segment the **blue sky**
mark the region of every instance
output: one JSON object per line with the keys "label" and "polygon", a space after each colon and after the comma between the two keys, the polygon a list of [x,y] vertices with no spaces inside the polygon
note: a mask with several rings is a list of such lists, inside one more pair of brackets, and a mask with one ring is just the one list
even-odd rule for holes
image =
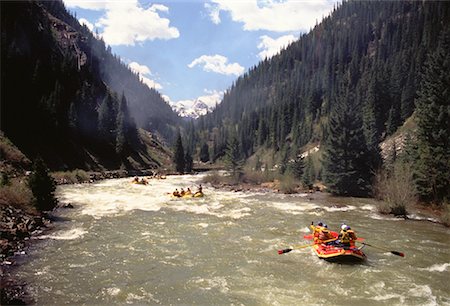
{"label": "blue sky", "polygon": [[205,1],[193,0],[150,1],[146,0],[114,0],[107,1],[93,0],[64,0],[65,5],[83,23],[99,34],[118,56],[134,70],[139,72],[143,81],[160,92],[171,103],[181,103],[188,107],[199,97],[211,106],[220,101],[224,91],[243,73],[266,57],[271,57],[290,42],[298,38],[300,34],[306,32],[332,10],[337,0],[209,0]]}

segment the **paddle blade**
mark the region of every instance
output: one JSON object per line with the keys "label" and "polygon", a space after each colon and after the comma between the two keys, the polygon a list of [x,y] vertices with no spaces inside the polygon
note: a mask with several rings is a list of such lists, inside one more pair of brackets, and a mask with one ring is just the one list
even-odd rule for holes
{"label": "paddle blade", "polygon": [[405,257],[405,254],[401,252],[395,251],[391,251],[391,253],[398,256]]}
{"label": "paddle blade", "polygon": [[291,248],[288,249],[278,250],[278,253],[279,255],[290,252],[294,249],[289,249]]}

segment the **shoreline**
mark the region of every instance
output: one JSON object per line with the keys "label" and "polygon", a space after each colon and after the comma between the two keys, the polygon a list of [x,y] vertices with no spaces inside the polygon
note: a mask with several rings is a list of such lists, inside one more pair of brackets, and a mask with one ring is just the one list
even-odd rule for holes
{"label": "shoreline", "polygon": [[1,268],[0,272],[1,278],[0,291],[1,289],[1,304],[18,305],[25,305],[34,303],[26,288],[27,284],[25,281],[19,280],[14,276],[14,269],[27,259],[29,248],[36,244],[39,236],[51,230],[53,227],[51,220],[51,216],[43,213],[25,211],[24,209],[11,206],[12,205],[3,205],[0,207],[1,217],[1,227],[2,233],[0,241],[1,248],[0,263]]}
{"label": "shoreline", "polygon": [[[310,201],[317,200],[324,204],[327,198],[343,199],[352,199],[355,197],[344,197],[334,196],[318,188],[314,188],[311,190],[304,190],[296,189],[295,192],[289,193],[283,193],[280,189],[277,182],[273,182],[257,184],[253,183],[241,183],[237,184],[224,182],[208,182],[213,188],[223,190],[234,192],[268,192],[284,194],[305,194],[305,197]],[[403,219],[406,221],[429,222],[449,228],[450,225],[441,219],[445,209],[432,205],[428,205],[428,206],[418,203],[411,205],[408,209],[408,213],[406,217],[396,216],[393,214],[384,214],[378,211],[377,212],[378,214],[395,218]],[[384,202],[371,197],[367,198],[363,198],[380,204]]]}

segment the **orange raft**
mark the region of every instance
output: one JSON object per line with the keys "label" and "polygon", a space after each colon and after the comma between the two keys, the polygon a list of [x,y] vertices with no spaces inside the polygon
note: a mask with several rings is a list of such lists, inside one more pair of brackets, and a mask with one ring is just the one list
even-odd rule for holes
{"label": "orange raft", "polygon": [[351,263],[355,263],[363,261],[366,259],[366,256],[362,250],[358,248],[354,247],[345,248],[341,246],[337,245],[316,244],[312,246],[312,247],[316,255],[320,258],[330,262]]}
{"label": "orange raft", "polygon": [[[361,249],[354,246],[349,247],[334,243],[319,243],[312,246],[315,254],[320,258],[330,262],[345,263],[357,263],[366,260],[366,255]],[[329,231],[334,238],[338,238],[338,233],[333,231]],[[313,235],[305,235],[304,238],[309,239],[313,239]],[[364,239],[358,238],[359,241]]]}

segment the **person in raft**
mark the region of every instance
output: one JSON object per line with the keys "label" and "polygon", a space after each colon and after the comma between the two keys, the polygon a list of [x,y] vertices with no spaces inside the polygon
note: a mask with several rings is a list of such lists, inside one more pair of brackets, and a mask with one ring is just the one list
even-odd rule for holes
{"label": "person in raft", "polygon": [[177,197],[181,197],[180,193],[179,193],[178,189],[175,189],[174,193],[173,191],[173,196]]}
{"label": "person in raft", "polygon": [[317,244],[323,243],[325,241],[330,242],[327,240],[331,240],[334,239],[334,238],[328,229],[328,227],[325,223],[321,222],[319,222],[316,227],[313,222],[312,222],[310,226],[311,230],[313,231],[314,243]]}
{"label": "person in raft", "polygon": [[357,239],[357,237],[355,233],[351,228],[351,227],[345,224],[341,224],[341,230],[338,237],[340,244],[345,248],[355,247],[355,242]]}
{"label": "person in raft", "polygon": [[184,193],[187,195],[192,195],[192,192],[190,188],[188,187],[186,192]]}

